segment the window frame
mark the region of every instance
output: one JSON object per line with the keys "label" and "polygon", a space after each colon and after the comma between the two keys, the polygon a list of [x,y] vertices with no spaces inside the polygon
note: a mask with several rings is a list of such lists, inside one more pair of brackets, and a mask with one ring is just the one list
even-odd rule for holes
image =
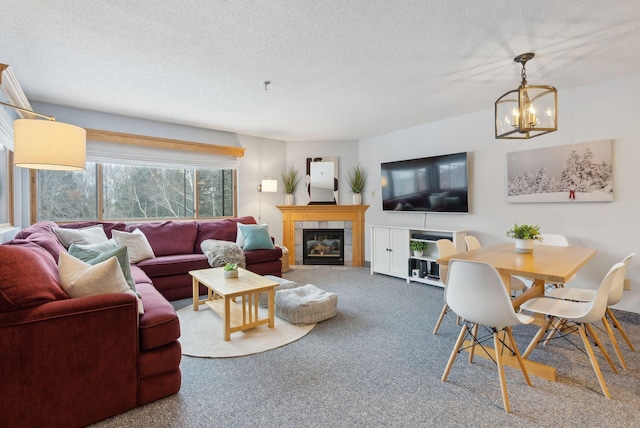
{"label": "window frame", "polygon": [[[97,218],[79,220],[57,221],[62,224],[83,221],[101,221],[115,222],[119,221],[128,222],[144,222],[174,220],[199,220],[214,219],[233,218],[238,216],[238,193],[237,170],[232,170],[232,179],[233,183],[232,190],[232,197],[233,211],[231,215],[214,217],[200,217],[198,200],[199,194],[197,186],[194,186],[194,196],[195,200],[193,217],[157,217],[139,218],[105,219],[103,216],[103,185],[102,181],[103,171],[103,165],[97,162],[96,180],[97,214]],[[38,207],[37,170],[30,170],[30,220],[31,224],[38,222]],[[195,173],[196,184],[198,177],[198,171],[196,168]]]}
{"label": "window frame", "polygon": [[[86,128],[87,134],[87,140],[142,146],[151,148],[193,152],[226,157],[232,159],[244,156],[245,148],[186,141],[117,132]],[[238,216],[238,170],[234,168],[217,168],[221,169],[231,169],[233,182],[232,191],[233,214],[229,216],[211,217],[200,217],[197,200],[198,196],[198,185],[194,186],[194,195],[196,199],[193,218],[170,218],[174,220],[192,220],[226,218],[232,218]],[[102,162],[95,162],[99,165],[96,173],[97,197],[97,218],[93,221],[133,221],[138,222],[168,220],[166,218],[120,219],[113,219],[103,220]],[[38,222],[37,170],[30,170],[29,174],[30,190],[30,220],[32,224]],[[197,184],[198,169],[208,169],[206,168],[187,168],[195,170]],[[158,165],[157,168],[171,168],[168,166]]]}

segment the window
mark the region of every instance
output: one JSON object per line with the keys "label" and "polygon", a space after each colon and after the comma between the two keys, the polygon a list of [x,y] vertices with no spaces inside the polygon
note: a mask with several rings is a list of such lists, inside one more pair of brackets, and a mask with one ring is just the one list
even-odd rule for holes
{"label": "window", "polygon": [[11,223],[11,167],[9,151],[0,144],[0,225]]}
{"label": "window", "polygon": [[178,218],[190,219],[197,218],[208,218],[234,215],[234,171],[230,169],[220,170],[200,170],[93,163],[88,162],[86,170],[78,172],[41,170],[37,172],[37,219],[59,221],[94,220],[120,220]]}

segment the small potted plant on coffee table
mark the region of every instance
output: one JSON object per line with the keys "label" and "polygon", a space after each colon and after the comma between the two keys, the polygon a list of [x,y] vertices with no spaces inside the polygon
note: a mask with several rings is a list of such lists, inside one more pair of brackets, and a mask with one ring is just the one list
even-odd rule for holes
{"label": "small potted plant on coffee table", "polygon": [[540,227],[536,225],[532,225],[522,224],[523,225],[514,224],[513,228],[507,231],[506,236],[515,239],[516,253],[529,254],[533,252],[534,244],[534,240],[542,241],[542,238],[540,234]]}
{"label": "small potted plant on coffee table", "polygon": [[428,247],[428,243],[423,241],[417,241],[413,240],[415,241],[411,241],[410,246],[411,250],[413,250],[413,252],[414,256],[418,257],[422,257],[423,253],[427,248]]}
{"label": "small potted plant on coffee table", "polygon": [[234,278],[238,277],[238,272],[237,267],[238,267],[237,263],[226,263],[224,267],[223,266],[224,272],[224,277],[227,278]]}

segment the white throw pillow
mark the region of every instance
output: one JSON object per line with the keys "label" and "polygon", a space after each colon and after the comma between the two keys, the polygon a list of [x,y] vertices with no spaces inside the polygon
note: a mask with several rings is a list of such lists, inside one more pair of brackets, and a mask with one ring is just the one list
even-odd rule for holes
{"label": "white throw pillow", "polygon": [[59,256],[58,267],[58,271],[60,280],[60,284],[64,291],[72,298],[76,298],[88,296],[123,292],[132,293],[136,298],[138,302],[138,311],[140,314],[144,313],[141,301],[128,285],[116,257],[115,256],[103,262],[93,265],[84,262],[62,251]]}
{"label": "white throw pillow", "polygon": [[98,225],[80,229],[62,228],[55,227],[51,229],[57,235],[61,243],[67,248],[72,244],[95,244],[108,241],[108,238],[105,233],[102,225]]}
{"label": "white throw pillow", "polygon": [[146,259],[155,258],[153,251],[144,233],[138,229],[136,229],[131,233],[114,230],[112,232],[118,246],[125,246],[128,248],[129,258],[132,264],[134,264]]}

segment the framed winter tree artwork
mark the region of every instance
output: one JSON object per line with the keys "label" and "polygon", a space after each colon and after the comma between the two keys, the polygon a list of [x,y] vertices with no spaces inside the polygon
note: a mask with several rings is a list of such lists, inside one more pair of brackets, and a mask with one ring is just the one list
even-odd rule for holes
{"label": "framed winter tree artwork", "polygon": [[508,195],[508,202],[517,203],[546,202],[592,202],[613,201],[612,139],[599,141],[507,153]]}

